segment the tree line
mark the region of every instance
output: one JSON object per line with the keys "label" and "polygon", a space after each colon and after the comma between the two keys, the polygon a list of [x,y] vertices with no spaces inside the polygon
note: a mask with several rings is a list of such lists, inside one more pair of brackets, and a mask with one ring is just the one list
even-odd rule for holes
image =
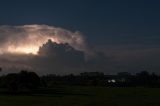
{"label": "tree line", "polygon": [[105,75],[104,73],[100,72],[85,72],[81,73],[78,75],[72,75],[74,74],[59,76],[61,75],[53,75],[53,74],[42,76],[41,79],[44,83],[44,85],[50,87],[50,86],[61,85],[74,85],[91,86],[103,86],[110,87],[108,86],[119,87],[133,87],[137,86],[150,87],[160,87],[160,76],[155,74],[156,73],[150,73],[147,71],[141,71],[141,72],[134,74],[134,75],[130,73],[126,72],[122,72],[118,73],[115,75]]}
{"label": "tree line", "polygon": [[[160,87],[160,76],[155,74],[156,73],[150,73],[147,71],[142,71],[133,75],[131,73],[125,72],[121,72],[116,75],[105,75],[104,73],[100,72],[85,72],[81,73],[78,75],[71,74],[67,75],[58,75],[52,74],[41,76],[39,76],[34,72],[23,70],[21,72],[17,73],[10,73],[6,75],[1,76],[0,79],[0,88],[3,88],[9,91],[10,92],[16,93],[19,92],[30,92],[39,88],[47,88],[54,87],[60,85],[75,86],[73,85],[84,86],[96,86],[115,87],[134,87],[138,86],[149,87]],[[2,70],[1,67],[0,70]]]}

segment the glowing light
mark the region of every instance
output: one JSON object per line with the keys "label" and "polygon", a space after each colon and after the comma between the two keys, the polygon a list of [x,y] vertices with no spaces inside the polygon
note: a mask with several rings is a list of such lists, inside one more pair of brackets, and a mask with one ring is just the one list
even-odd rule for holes
{"label": "glowing light", "polygon": [[60,43],[56,38],[44,37],[46,38],[38,38],[37,41],[35,41],[29,40],[28,42],[24,42],[23,44],[23,42],[17,45],[10,45],[10,43],[7,47],[7,51],[6,52],[17,54],[31,54],[38,55],[39,47],[46,43],[49,39],[53,42]]}
{"label": "glowing light", "polygon": [[23,54],[32,54],[37,55],[39,48],[39,47],[34,46],[28,47],[30,46],[26,47],[17,47],[9,46],[8,48],[8,52],[12,53]]}

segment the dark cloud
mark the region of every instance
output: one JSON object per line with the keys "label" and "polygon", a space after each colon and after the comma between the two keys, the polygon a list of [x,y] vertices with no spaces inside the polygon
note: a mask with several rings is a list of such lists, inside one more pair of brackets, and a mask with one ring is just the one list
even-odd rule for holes
{"label": "dark cloud", "polygon": [[84,52],[76,50],[68,44],[59,44],[55,43],[50,40],[48,42],[41,47],[40,48],[38,54],[39,52],[39,55],[33,59],[34,63],[36,64],[35,67],[40,66],[38,70],[44,69],[43,70],[42,72],[47,71],[49,73],[65,74],[70,73],[78,73],[82,71],[84,71],[85,67],[85,59]]}

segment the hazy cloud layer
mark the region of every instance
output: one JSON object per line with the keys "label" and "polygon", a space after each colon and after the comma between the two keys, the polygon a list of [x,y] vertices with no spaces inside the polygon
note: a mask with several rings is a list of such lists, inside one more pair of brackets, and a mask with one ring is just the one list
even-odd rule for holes
{"label": "hazy cloud layer", "polygon": [[149,46],[145,46],[137,45],[131,44],[133,45],[105,45],[96,47],[97,49],[97,51],[99,51],[103,52],[106,56],[107,58],[108,56],[110,61],[107,67],[107,73],[114,73],[126,71],[128,72],[135,73],[141,71],[146,70],[150,72],[155,72],[159,74],[160,74],[160,64],[159,66],[160,60],[160,55],[159,57],[160,52],[160,48],[159,47]]}

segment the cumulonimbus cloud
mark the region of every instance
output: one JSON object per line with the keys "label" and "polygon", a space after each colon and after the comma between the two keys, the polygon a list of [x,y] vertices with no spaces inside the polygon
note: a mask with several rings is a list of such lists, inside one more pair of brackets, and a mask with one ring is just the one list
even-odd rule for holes
{"label": "cumulonimbus cloud", "polygon": [[48,40],[49,39],[57,43],[67,43],[75,49],[78,50],[85,52],[87,54],[89,53],[87,45],[85,39],[80,32],[76,31],[77,32],[72,32],[68,30],[52,26],[44,25],[28,25],[18,26],[14,26],[2,25],[4,26],[0,26],[0,54],[3,54],[7,52],[12,53],[23,53],[23,52],[27,53],[31,53],[35,54],[38,53],[39,47],[46,43]]}
{"label": "cumulonimbus cloud", "polygon": [[[100,69],[104,69],[101,65],[105,66],[106,61],[100,61],[105,59],[105,57],[102,57],[103,59],[96,55],[97,53],[92,51],[88,46],[84,36],[79,32],[78,31],[74,32],[61,28],[53,26],[43,25],[30,25],[14,26],[2,25],[4,26],[0,26],[0,67],[4,68],[4,70],[9,70],[7,71],[1,71],[4,73],[13,72],[14,70],[25,69],[30,69],[42,74],[47,73],[65,74],[66,73],[77,73],[85,71],[92,71]],[[99,58],[101,59],[96,59]]]}
{"label": "cumulonimbus cloud", "polygon": [[[32,25],[14,26],[2,25],[4,26],[0,26],[0,67],[5,67],[6,70],[26,69],[30,69],[37,70],[36,72],[49,73],[60,73],[58,74],[74,72],[73,73],[84,71],[86,66],[86,62],[89,60],[88,57],[93,56],[92,52],[87,45],[85,38],[79,31],[73,32],[65,29],[52,26],[44,25]],[[6,71],[3,72],[6,73]]]}

